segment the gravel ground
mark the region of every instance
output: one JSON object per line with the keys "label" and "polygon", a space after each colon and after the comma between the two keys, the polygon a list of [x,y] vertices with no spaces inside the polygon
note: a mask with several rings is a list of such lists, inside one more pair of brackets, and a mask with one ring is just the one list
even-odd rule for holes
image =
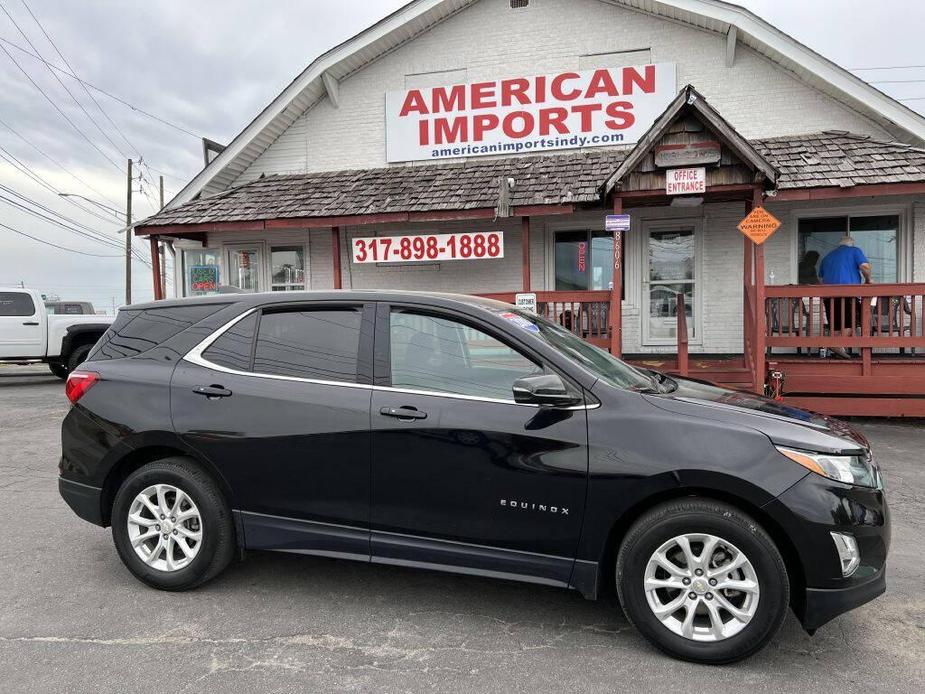
{"label": "gravel ground", "polygon": [[171,594],[152,590],[135,581],[119,562],[108,532],[76,518],[58,495],[56,481],[60,421],[68,408],[61,383],[40,366],[0,368],[0,692],[127,692],[263,691],[506,692],[591,691],[906,692],[925,692],[925,539],[925,428],[921,423],[859,422],[884,467],[893,516],[893,542],[886,595],[807,636],[792,616],[768,649],[746,662],[727,667],[708,667],[673,661],[656,652],[628,625],[613,598],[593,603],[565,590],[412,570],[272,553],[253,553],[208,585],[191,593]]}

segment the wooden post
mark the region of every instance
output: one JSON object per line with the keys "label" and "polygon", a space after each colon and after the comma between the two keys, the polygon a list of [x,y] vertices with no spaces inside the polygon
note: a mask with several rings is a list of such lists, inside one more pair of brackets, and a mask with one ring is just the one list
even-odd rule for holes
{"label": "wooden post", "polygon": [[340,246],[340,228],[336,226],[331,228],[332,246],[333,276],[333,285],[334,289],[342,289],[341,257]]}
{"label": "wooden post", "polygon": [[[161,283],[161,269],[160,256],[158,244],[158,236],[152,234],[149,239],[151,252],[154,299],[159,300],[164,299],[163,287]],[[126,233],[130,233],[127,229]]]}
{"label": "wooden post", "polygon": [[[167,286],[167,279],[166,246],[166,242],[159,242],[160,282],[161,298],[166,298]],[[164,190],[164,175],[159,175],[159,210],[163,210],[165,193]]]}
{"label": "wooden post", "polygon": [[[611,354],[618,358],[622,358],[622,299],[623,233],[616,230],[613,234],[613,277],[610,301],[610,320],[611,324],[610,347]],[[623,214],[622,198],[615,194],[613,214]]]}
{"label": "wooden post", "polygon": [[531,292],[530,257],[530,217],[525,215],[522,219],[522,234],[521,238],[522,252],[522,292]]}
{"label": "wooden post", "polygon": [[[765,307],[766,301],[764,248],[763,244],[756,244],[754,251],[754,274],[756,303],[755,310],[755,380],[755,392],[763,395],[766,373],[766,312]],[[757,185],[754,190],[751,205],[752,209],[761,206],[763,201],[763,189]]]}

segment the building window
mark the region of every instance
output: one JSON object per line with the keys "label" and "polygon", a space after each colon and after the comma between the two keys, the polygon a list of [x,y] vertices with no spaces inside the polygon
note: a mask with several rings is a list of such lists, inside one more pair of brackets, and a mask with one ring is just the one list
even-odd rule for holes
{"label": "building window", "polygon": [[555,236],[555,290],[562,291],[610,290],[613,278],[613,236],[610,232],[581,230],[557,232]]}
{"label": "building window", "polygon": [[865,216],[847,216],[807,218],[799,220],[799,275],[798,280],[800,284],[818,283],[818,268],[822,258],[839,245],[841,239],[849,235],[854,238],[856,246],[862,250],[871,264],[873,282],[878,283],[896,283],[898,276],[898,257],[897,244],[899,225],[899,215],[869,215]]}
{"label": "building window", "polygon": [[304,246],[289,246],[285,247],[271,247],[271,291],[300,291],[305,289],[304,254]]}
{"label": "building window", "polygon": [[184,296],[199,296],[216,293],[219,286],[220,270],[220,251],[216,249],[188,249],[183,251],[182,256]]}

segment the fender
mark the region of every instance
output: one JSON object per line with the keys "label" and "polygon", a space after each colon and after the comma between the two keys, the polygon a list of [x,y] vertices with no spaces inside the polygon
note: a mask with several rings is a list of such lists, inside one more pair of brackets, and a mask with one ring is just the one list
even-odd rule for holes
{"label": "fender", "polygon": [[102,323],[87,323],[68,326],[65,335],[62,340],[61,349],[60,353],[62,357],[69,355],[72,350],[72,345],[82,337],[92,334],[96,335],[94,342],[98,341],[110,326],[110,324]]}
{"label": "fender", "polygon": [[211,461],[186,443],[173,431],[156,430],[130,434],[109,449],[101,462],[100,468],[108,470],[102,486],[104,493],[101,498],[101,503],[108,504],[107,491],[112,495],[116,491],[110,488],[113,481],[119,477],[122,462],[148,450],[171,449],[196,461],[211,474],[227,497],[233,508],[235,501],[233,491],[222,473]]}

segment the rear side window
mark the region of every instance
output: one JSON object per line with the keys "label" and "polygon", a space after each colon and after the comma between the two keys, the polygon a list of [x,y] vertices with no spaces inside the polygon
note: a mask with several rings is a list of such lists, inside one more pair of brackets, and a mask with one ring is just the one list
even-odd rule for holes
{"label": "rear side window", "polygon": [[22,292],[0,292],[0,316],[33,316],[35,313],[35,305],[30,295]]}
{"label": "rear side window", "polygon": [[225,304],[198,304],[200,305],[179,306],[142,310],[121,310],[116,319],[97,344],[87,359],[96,361],[136,356],[157,346],[198,322],[224,308]]}
{"label": "rear side window", "polygon": [[255,353],[254,372],[319,380],[351,382],[356,382],[361,322],[361,313],[359,308],[295,311],[265,313],[260,320]]}
{"label": "rear side window", "polygon": [[237,323],[223,334],[203,352],[203,358],[214,364],[239,371],[250,371],[254,337],[259,313],[255,312]]}

